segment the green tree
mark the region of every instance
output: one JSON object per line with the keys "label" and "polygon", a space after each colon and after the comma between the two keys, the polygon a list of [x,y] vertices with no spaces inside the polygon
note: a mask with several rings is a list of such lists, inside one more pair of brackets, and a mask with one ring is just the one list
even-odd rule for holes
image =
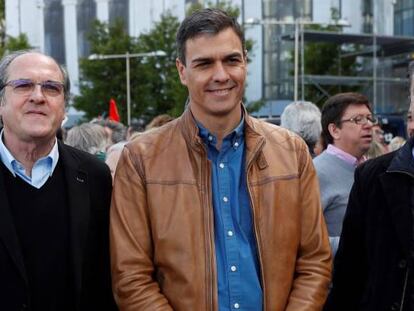
{"label": "green tree", "polygon": [[[130,58],[131,104],[131,117],[145,117],[149,119],[158,114],[168,113],[176,117],[182,112],[186,97],[185,89],[181,85],[175,67],[176,52],[175,47],[175,34],[179,25],[178,19],[169,13],[163,15],[150,32],[142,34],[137,38],[130,37],[124,29],[122,21],[118,21],[113,24],[109,25],[96,21],[88,38],[91,44],[91,53],[100,54],[111,54],[140,53],[162,50],[166,53],[165,57]],[[75,98],[75,107],[86,112],[86,117],[91,118],[108,111],[108,102],[111,97],[117,101],[123,123],[127,118],[126,109],[126,76],[125,59],[113,59],[92,61],[88,59],[80,59],[80,66],[82,81],[80,88],[81,95]]]}
{"label": "green tree", "polygon": [[[80,59],[80,66],[81,79],[80,88],[80,95],[74,99],[74,105],[77,109],[82,110],[86,113],[86,118],[92,118],[107,112],[110,98],[114,98],[118,105],[118,109],[124,123],[126,119],[126,59],[105,59],[99,60]],[[127,51],[130,53],[136,53],[136,41],[125,32],[123,22],[119,20],[110,25],[96,21],[92,25],[91,31],[88,36],[90,43],[92,54],[123,54]],[[135,70],[131,70],[131,75],[135,75]],[[131,58],[131,69],[134,62]]]}

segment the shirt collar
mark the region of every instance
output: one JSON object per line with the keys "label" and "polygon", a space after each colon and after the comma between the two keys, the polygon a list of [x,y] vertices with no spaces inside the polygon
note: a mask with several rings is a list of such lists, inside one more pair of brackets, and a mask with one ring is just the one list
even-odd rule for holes
{"label": "shirt collar", "polygon": [[[199,130],[199,135],[205,144],[211,144],[215,145],[217,141],[216,137],[197,120],[194,118],[196,122],[197,126]],[[245,122],[244,115],[243,115],[240,122],[224,139],[232,138],[232,140],[236,140],[244,136],[244,126]]]}
{"label": "shirt collar", "polygon": [[326,152],[339,158],[349,164],[356,167],[357,166],[366,160],[366,157],[364,156],[359,159],[348,153],[337,147],[332,144],[329,144],[327,148]]}
{"label": "shirt collar", "polygon": [[[4,129],[2,129],[0,133],[0,159],[7,169],[12,173],[15,178],[16,175],[16,171],[14,167],[15,165],[14,163],[18,162],[5,145],[4,146],[3,137]],[[38,160],[36,163],[41,160],[46,158],[49,161],[51,161],[50,171],[49,172],[49,176],[51,176],[57,164],[59,157],[57,139],[55,139],[55,141],[54,145],[48,155]]]}

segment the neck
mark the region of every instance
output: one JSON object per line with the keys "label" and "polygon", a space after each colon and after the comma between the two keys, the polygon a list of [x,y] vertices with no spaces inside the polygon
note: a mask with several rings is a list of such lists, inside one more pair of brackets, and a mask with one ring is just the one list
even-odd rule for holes
{"label": "neck", "polygon": [[231,132],[235,129],[240,122],[242,115],[242,109],[240,104],[237,110],[231,112],[231,114],[223,115],[216,115],[206,114],[195,109],[190,105],[190,109],[195,119],[199,122],[217,138],[217,143],[216,145],[217,149],[220,149],[223,139]]}
{"label": "neck", "polygon": [[16,160],[22,164],[25,169],[27,175],[31,177],[31,171],[35,162],[50,153],[55,143],[55,137],[38,141],[22,141],[17,139],[13,139],[13,136],[9,136],[5,130],[3,133],[3,142],[6,147]]}

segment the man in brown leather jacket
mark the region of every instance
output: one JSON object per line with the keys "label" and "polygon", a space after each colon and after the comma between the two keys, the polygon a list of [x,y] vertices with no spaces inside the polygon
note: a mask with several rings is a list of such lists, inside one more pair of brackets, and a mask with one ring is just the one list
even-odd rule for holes
{"label": "man in brown leather jacket", "polygon": [[144,134],[125,147],[116,172],[112,204],[110,228],[113,288],[120,310],[174,310],[178,311],[201,310],[244,310],[248,311],[321,310],[326,297],[331,274],[331,253],[321,207],[317,177],[306,144],[297,136],[279,127],[256,120],[248,115],[241,101],[245,84],[247,58],[242,31],[236,20],[219,9],[203,9],[184,19],[177,33],[177,67],[181,81],[189,90],[189,106],[181,117],[160,128]]}

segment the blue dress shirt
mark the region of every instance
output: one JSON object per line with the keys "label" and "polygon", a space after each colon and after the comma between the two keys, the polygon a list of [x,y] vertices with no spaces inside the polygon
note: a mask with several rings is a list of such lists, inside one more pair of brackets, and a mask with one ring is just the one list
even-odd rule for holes
{"label": "blue dress shirt", "polygon": [[247,311],[263,311],[263,295],[260,280],[260,267],[258,262],[257,245],[253,226],[250,199],[247,188],[245,167],[244,118],[239,125],[228,135],[224,139],[219,152],[216,147],[217,138],[198,122],[199,134],[207,148],[208,158],[211,162],[211,178],[213,202],[215,233],[215,242],[218,285],[218,302],[220,311],[240,310]]}
{"label": "blue dress shirt", "polygon": [[48,179],[53,173],[58,161],[59,157],[57,141],[57,139],[52,149],[48,155],[37,160],[32,168],[31,177],[26,174],[24,166],[14,158],[14,157],[3,143],[3,129],[0,134],[0,159],[6,167],[13,175],[14,177],[19,176],[23,180],[35,188],[39,189],[45,184]]}

